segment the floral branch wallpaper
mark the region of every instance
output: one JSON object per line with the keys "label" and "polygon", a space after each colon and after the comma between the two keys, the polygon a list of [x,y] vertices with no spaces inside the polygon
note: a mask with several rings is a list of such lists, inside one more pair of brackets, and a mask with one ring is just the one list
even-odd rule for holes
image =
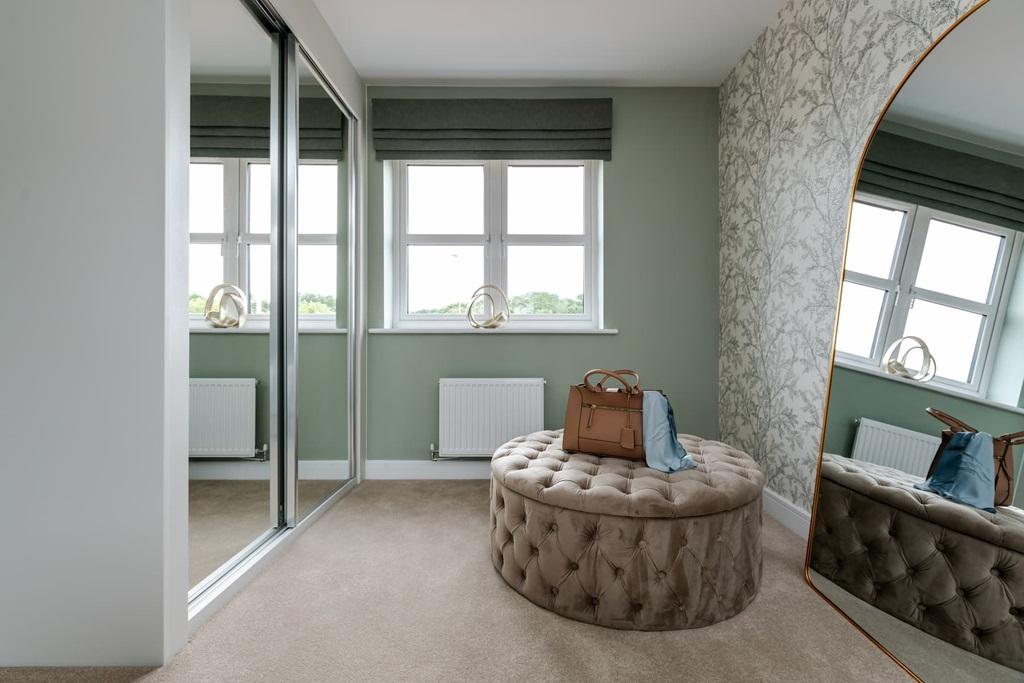
{"label": "floral branch wallpaper", "polygon": [[721,438],[751,453],[766,471],[767,486],[805,510],[810,510],[822,423],[849,201],[861,152],[885,102],[920,54],[977,0],[790,0],[722,85],[720,92],[721,335],[719,408]]}

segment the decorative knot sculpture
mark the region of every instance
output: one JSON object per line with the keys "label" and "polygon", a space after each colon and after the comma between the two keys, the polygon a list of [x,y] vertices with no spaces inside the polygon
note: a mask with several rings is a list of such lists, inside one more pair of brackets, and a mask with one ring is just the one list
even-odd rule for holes
{"label": "decorative knot sculpture", "polygon": [[[472,295],[468,306],[466,316],[470,326],[476,329],[496,329],[510,320],[510,312],[506,295],[500,287],[490,284],[484,284],[476,289]],[[481,321],[477,320],[473,311],[475,303],[484,300],[490,303],[491,316],[485,320]]]}
{"label": "decorative knot sculpture", "polygon": [[213,327],[222,328],[240,328],[246,323],[248,306],[246,294],[236,286],[224,283],[214,287],[207,299],[204,310],[204,317]]}
{"label": "decorative knot sculpture", "polygon": [[[937,366],[936,362],[927,345],[921,338],[914,336],[905,336],[892,343],[882,357],[882,366],[888,374],[919,382],[926,382],[935,377]],[[911,366],[909,362],[911,355],[917,353],[920,357],[920,364],[916,367]]]}

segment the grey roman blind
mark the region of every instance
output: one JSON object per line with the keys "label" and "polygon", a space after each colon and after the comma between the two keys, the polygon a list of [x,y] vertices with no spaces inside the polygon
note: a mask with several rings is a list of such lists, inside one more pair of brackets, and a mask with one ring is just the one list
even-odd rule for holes
{"label": "grey roman blind", "polygon": [[1024,230],[1024,169],[984,158],[881,131],[876,135],[864,163],[858,186],[858,190],[918,204],[1018,230]]}
{"label": "grey roman blind", "polygon": [[[266,158],[270,147],[270,100],[265,97],[208,95],[192,95],[191,100],[191,156],[196,157],[243,157]],[[332,101],[324,98],[303,97],[299,102],[299,137],[300,159],[341,159],[344,151],[345,118]]]}
{"label": "grey roman blind", "polygon": [[611,98],[593,99],[375,99],[372,103],[374,145],[377,159],[611,159],[612,103]]}

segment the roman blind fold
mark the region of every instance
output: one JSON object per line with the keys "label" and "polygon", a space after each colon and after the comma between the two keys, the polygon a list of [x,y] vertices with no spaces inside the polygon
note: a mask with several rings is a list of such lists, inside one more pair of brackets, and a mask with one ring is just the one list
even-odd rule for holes
{"label": "roman blind fold", "polygon": [[375,99],[372,103],[374,145],[378,159],[556,159],[573,160],[594,159],[611,160],[612,102],[611,98],[591,99]]}
{"label": "roman blind fold", "polygon": [[[270,146],[270,99],[265,97],[208,95],[192,95],[191,100],[191,156],[198,157],[267,158]],[[301,159],[343,159],[346,120],[333,101],[323,98],[304,97],[299,100],[299,154]]]}
{"label": "roman blind fold", "polygon": [[859,190],[910,202],[1018,230],[1024,230],[1024,169],[959,151],[925,143],[895,134],[879,131],[876,136],[865,160],[858,186]]}

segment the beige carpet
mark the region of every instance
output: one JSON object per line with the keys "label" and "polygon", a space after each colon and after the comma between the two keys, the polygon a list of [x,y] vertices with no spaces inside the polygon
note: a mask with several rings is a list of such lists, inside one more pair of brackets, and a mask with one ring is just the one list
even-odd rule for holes
{"label": "beige carpet", "polygon": [[878,609],[853,595],[816,572],[812,572],[812,580],[817,587],[863,628],[891,651],[927,682],[945,680],[966,683],[1018,683],[1024,679],[1024,673],[1008,668],[932,636]]}
{"label": "beige carpet", "polygon": [[[273,526],[269,502],[270,491],[268,480],[190,480],[189,487],[189,582],[190,589]],[[341,481],[323,480],[299,480],[298,485],[297,513],[300,520],[341,485]]]}
{"label": "beige carpet", "polygon": [[804,543],[773,521],[766,518],[764,580],[760,595],[745,612],[725,622],[699,630],[652,633],[617,631],[570,621],[534,606],[505,585],[489,563],[487,482],[369,482],[347,496],[199,631],[168,667],[148,673],[125,670],[20,672],[33,680],[250,681],[709,681],[909,681],[897,667],[804,584],[801,575]]}

